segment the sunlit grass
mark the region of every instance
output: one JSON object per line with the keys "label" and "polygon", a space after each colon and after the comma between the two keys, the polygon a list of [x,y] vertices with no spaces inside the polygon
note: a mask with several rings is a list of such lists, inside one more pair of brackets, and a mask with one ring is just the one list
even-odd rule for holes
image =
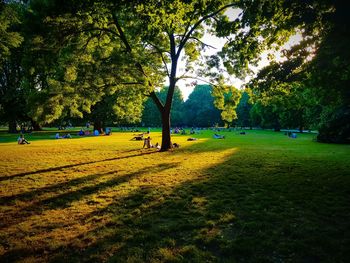
{"label": "sunlit grass", "polygon": [[[245,136],[236,132],[224,132],[225,140],[212,140],[213,131],[205,131],[194,136],[198,141],[187,141],[188,136],[174,135],[172,140],[182,146],[171,152],[160,153],[153,149],[142,149],[143,142],[131,140],[133,133],[115,133],[111,136],[105,136],[56,140],[46,133],[29,135],[30,145],[17,145],[14,136],[7,136],[0,145],[0,228],[0,248],[1,262],[102,262],[106,261],[129,262],[214,262],[218,261],[237,262],[344,262],[349,255],[350,239],[350,177],[349,146],[321,144],[312,141],[313,135],[304,134],[293,140],[280,133],[249,130]],[[151,133],[153,143],[161,142],[160,133]]]}

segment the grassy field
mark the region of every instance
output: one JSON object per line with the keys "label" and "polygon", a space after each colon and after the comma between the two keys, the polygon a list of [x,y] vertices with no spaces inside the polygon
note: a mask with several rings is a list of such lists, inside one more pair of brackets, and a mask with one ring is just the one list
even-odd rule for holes
{"label": "grassy field", "polygon": [[[27,135],[31,145],[17,145],[15,135],[0,134],[0,262],[306,262],[348,262],[350,255],[350,146],[314,143],[312,134],[300,134],[296,140],[282,134],[266,131],[247,131],[247,135],[241,135],[237,132],[221,132],[227,137],[223,140],[212,139],[212,130],[196,135],[198,141],[187,141],[187,135],[174,135],[172,140],[182,146],[171,152],[160,153],[152,149],[142,149],[142,141],[130,141],[134,133],[114,132],[112,136],[104,136],[56,140],[52,139],[55,131]],[[160,133],[152,133],[152,143],[161,142]]]}

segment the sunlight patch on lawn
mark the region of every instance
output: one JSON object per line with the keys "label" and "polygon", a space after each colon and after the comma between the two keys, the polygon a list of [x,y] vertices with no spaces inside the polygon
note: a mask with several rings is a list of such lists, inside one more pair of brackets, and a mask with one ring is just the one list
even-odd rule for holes
{"label": "sunlight patch on lawn", "polygon": [[[2,177],[0,195],[5,204],[1,209],[2,218],[1,223],[7,242],[17,249],[54,250],[68,246],[73,243],[77,247],[84,247],[104,237],[108,237],[109,232],[101,231],[101,227],[107,225],[123,225],[127,222],[160,205],[171,195],[174,189],[188,181],[208,179],[212,175],[202,172],[221,163],[238,150],[234,148],[215,152],[186,152],[186,148],[194,146],[182,137],[176,139],[182,146],[179,151],[184,153],[180,156],[177,151],[160,153],[150,149],[135,149],[135,143],[129,143],[127,138],[123,136],[115,136],[111,138],[102,137],[94,139],[86,138],[82,141],[77,140],[41,141],[24,147],[9,143],[1,146],[3,150],[0,154],[7,162],[2,162],[1,171]],[[128,201],[130,197],[139,195],[149,201],[130,209],[135,201]],[[101,234],[97,238],[88,234],[97,231]],[[119,210],[121,214],[109,213],[110,206],[114,211]],[[200,199],[193,198],[196,204],[201,205]],[[203,143],[205,139],[194,143]]]}

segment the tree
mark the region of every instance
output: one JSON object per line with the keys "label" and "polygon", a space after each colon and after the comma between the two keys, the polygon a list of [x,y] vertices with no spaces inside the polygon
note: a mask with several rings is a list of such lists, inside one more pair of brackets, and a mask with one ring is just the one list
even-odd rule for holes
{"label": "tree", "polygon": [[247,91],[243,91],[242,95],[236,109],[237,115],[237,125],[241,127],[252,127],[252,123],[250,117],[250,112],[253,105],[251,103],[249,94]]}
{"label": "tree", "polygon": [[[350,33],[349,29],[350,19],[346,12],[350,5],[345,1],[313,1],[280,1],[280,16],[285,22],[276,24],[276,30],[282,29],[288,32],[294,29],[303,35],[301,42],[288,50],[284,50],[285,60],[274,64],[262,70],[262,74],[258,74],[257,80],[263,75],[268,76],[268,81],[263,83],[256,86],[263,93],[269,92],[278,87],[285,87],[287,92],[293,95],[289,98],[289,102],[294,101],[295,106],[304,105],[300,110],[305,109],[303,114],[299,111],[291,112],[289,117],[285,113],[284,118],[298,117],[301,128],[306,119],[310,126],[317,122],[319,131],[318,140],[325,142],[349,142],[350,132],[350,106],[350,97],[348,89],[350,76],[348,71],[350,54],[347,47],[350,43]],[[253,1],[256,4],[264,6],[263,1]],[[272,25],[277,20],[270,18]],[[284,14],[288,14],[289,18],[283,18]],[[277,1],[271,1],[271,4],[277,4]],[[295,92],[290,93],[293,88]]]}
{"label": "tree", "polygon": [[21,86],[23,71],[21,67],[22,51],[21,45],[23,41],[23,37],[20,31],[19,25],[21,22],[20,5],[15,3],[5,3],[4,1],[0,1],[0,119],[5,123],[9,123],[9,132],[17,132],[17,121],[23,121],[28,118],[25,114],[25,93]]}
{"label": "tree", "polygon": [[[26,84],[34,88],[29,98],[33,107],[30,114],[39,122],[48,123],[66,116],[83,118],[84,114],[92,114],[98,127],[103,120],[97,120],[96,117],[107,118],[113,117],[115,122],[123,120],[136,121],[140,116],[144,94],[148,90],[147,85],[142,85],[143,81],[134,66],[134,62],[126,58],[130,55],[121,46],[122,42],[117,36],[117,30],[108,30],[107,20],[112,18],[107,3],[92,2],[78,1],[62,5],[61,1],[38,1],[32,0],[30,4],[33,11],[31,14],[37,29],[36,34],[33,38],[32,63],[26,77]],[[156,64],[155,59],[149,58],[147,63]],[[109,112],[103,117],[104,111]],[[142,54],[140,45],[139,53]],[[77,9],[79,12],[76,16]]]}
{"label": "tree", "polygon": [[330,1],[330,3],[327,2],[328,6],[332,7],[332,11],[329,15],[324,17],[324,23],[328,25],[324,31],[322,41],[319,46],[318,50],[308,69],[310,73],[310,78],[308,83],[317,90],[317,95],[319,96],[322,107],[319,129],[318,141],[336,143],[350,143],[350,94],[349,90],[350,80],[350,52],[348,48],[350,41],[350,19],[347,11],[349,8],[349,3],[345,1]]}
{"label": "tree", "polygon": [[188,98],[184,105],[185,111],[185,120],[187,125],[190,126],[209,127],[222,122],[220,112],[214,105],[214,98],[212,95],[213,88],[209,85],[203,84],[201,85],[196,85],[194,89]]}
{"label": "tree", "polygon": [[275,105],[271,103],[269,104],[264,104],[260,101],[256,101],[252,108],[250,112],[250,117],[252,120],[253,125],[258,126],[259,126],[264,129],[267,128],[273,128],[276,132],[280,131],[281,127],[281,120],[280,118],[278,105]]}
{"label": "tree", "polygon": [[227,126],[231,125],[233,121],[237,119],[237,116],[236,109],[241,96],[241,92],[233,86],[225,85],[221,85],[219,86],[214,86],[213,90],[214,104],[220,111],[221,109],[221,117]]}
{"label": "tree", "polygon": [[[173,126],[180,126],[184,125],[184,105],[183,96],[181,90],[177,87],[175,87],[173,100],[173,104],[171,111],[171,118]],[[145,101],[145,106],[143,114],[142,119],[143,124],[150,126],[162,126],[161,120],[161,116],[159,111],[151,98],[148,98],[146,102]],[[165,85],[160,91],[156,91],[156,94],[163,103],[165,102],[169,87]]]}
{"label": "tree", "polygon": [[[176,84],[179,78],[177,75],[178,62],[183,51],[185,51],[184,56],[187,61],[188,66],[187,70],[189,71],[191,67],[191,62],[196,60],[199,55],[199,50],[205,46],[199,39],[203,35],[204,29],[202,25],[205,21],[209,25],[210,21],[213,17],[222,15],[223,11],[234,4],[228,4],[228,1],[193,1],[189,2],[183,1],[148,1],[147,4],[142,4],[134,5],[134,11],[140,18],[142,22],[146,25],[147,31],[142,37],[143,40],[156,50],[164,63],[165,71],[169,80],[169,87],[165,103],[162,103],[153,90],[150,94],[161,114],[162,122],[162,151],[172,148],[170,133],[170,115],[173,99]],[[131,50],[130,44],[123,38],[124,43]],[[145,73],[142,69],[142,65],[139,65],[141,73]],[[170,62],[170,70],[168,67],[168,62]],[[121,35],[122,31],[118,30]]]}
{"label": "tree", "polygon": [[11,55],[11,49],[19,47],[23,41],[23,37],[20,33],[18,27],[15,26],[21,23],[20,19],[18,7],[16,3],[7,3],[3,0],[1,0],[0,3],[0,64],[5,59]]}
{"label": "tree", "polygon": [[160,113],[158,109],[151,98],[147,98],[147,99],[144,104],[144,108],[142,116],[142,125],[144,125],[154,127],[161,127],[161,117]]}
{"label": "tree", "polygon": [[[63,5],[57,1],[51,1],[42,8],[49,16],[44,20],[57,29],[54,33],[57,42],[64,43],[59,52],[59,62],[54,73],[49,78],[49,88],[39,94],[48,102],[37,104],[35,115],[45,115],[49,121],[58,117],[65,110],[69,109],[71,113],[80,114],[83,107],[88,108],[99,101],[105,93],[106,86],[125,87],[127,82],[139,83],[141,93],[151,96],[162,116],[162,152],[172,147],[170,135],[170,116],[176,84],[178,80],[177,71],[178,62],[181,55],[188,61],[189,69],[191,62],[198,58],[200,49],[206,46],[199,40],[204,31],[203,22],[210,24],[210,20],[223,15],[223,11],[234,4],[223,1],[210,1],[203,3],[203,1],[153,1],[145,4],[141,1],[120,1],[116,2],[104,1],[77,1]],[[169,87],[166,99],[164,103],[158,98],[155,92],[164,76],[165,73],[169,80]],[[87,72],[93,72],[94,78],[86,78]],[[51,114],[47,103],[55,105]],[[33,1],[32,6],[39,5],[39,1]],[[94,70],[86,68],[86,64],[93,66]],[[87,92],[87,85],[95,87]],[[82,96],[77,95],[84,93],[84,101],[79,100]],[[76,51],[84,49],[85,53],[80,53]],[[159,62],[163,62],[163,67],[159,67]],[[112,69],[114,76],[110,77]]]}
{"label": "tree", "polygon": [[[255,114],[258,113],[263,114],[261,118],[263,126],[271,126],[277,131],[279,131],[281,127],[290,128],[297,128],[302,132],[304,128],[313,124],[309,114],[317,105],[317,101],[312,97],[313,95],[307,87],[303,84],[302,79],[305,78],[304,73],[294,74],[291,73],[290,69],[295,67],[295,64],[300,65],[302,60],[299,56],[298,61],[290,60],[282,65],[274,63],[260,70],[256,78],[251,81],[248,85],[252,90],[253,100],[261,104],[255,108]],[[316,116],[313,117],[315,120]]]}
{"label": "tree", "polygon": [[[127,91],[125,90],[117,90],[114,94],[110,95],[106,95],[98,102],[92,106],[91,113],[87,114],[86,118],[93,121],[94,128],[93,129],[101,132],[105,128],[107,124],[119,124],[128,123],[126,124],[139,123],[141,119],[143,107],[143,103],[144,97],[138,92],[138,88],[134,86],[129,86]],[[131,91],[135,94],[130,95]],[[127,114],[131,112],[134,114]]]}

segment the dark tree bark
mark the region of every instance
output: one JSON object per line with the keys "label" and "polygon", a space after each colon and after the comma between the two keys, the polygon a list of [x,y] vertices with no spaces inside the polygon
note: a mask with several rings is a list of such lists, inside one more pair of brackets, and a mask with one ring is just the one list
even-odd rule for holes
{"label": "dark tree bark", "polygon": [[165,109],[162,113],[162,139],[161,150],[159,151],[166,151],[172,148],[171,138],[170,129],[171,128],[170,121],[170,111],[166,113]]}

